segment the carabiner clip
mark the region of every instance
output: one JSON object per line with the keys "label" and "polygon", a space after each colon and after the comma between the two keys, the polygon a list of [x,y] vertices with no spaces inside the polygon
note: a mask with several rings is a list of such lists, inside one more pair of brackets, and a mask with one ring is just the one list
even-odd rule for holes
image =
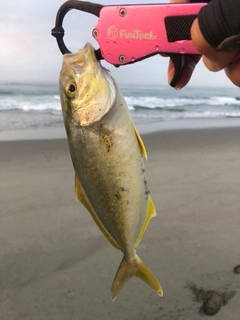
{"label": "carabiner clip", "polygon": [[[93,14],[94,15],[98,17],[99,17],[101,9],[103,8],[103,5],[98,4],[89,2],[73,0],[69,0],[64,3],[59,9],[56,18],[55,27],[52,29],[51,34],[56,38],[58,45],[59,48],[62,54],[71,53],[71,52],[66,46],[63,40],[64,34],[64,30],[62,26],[63,20],[68,11],[72,9],[74,9]],[[100,49],[99,49],[95,51],[95,54],[98,60],[99,60],[103,59],[101,54]]]}

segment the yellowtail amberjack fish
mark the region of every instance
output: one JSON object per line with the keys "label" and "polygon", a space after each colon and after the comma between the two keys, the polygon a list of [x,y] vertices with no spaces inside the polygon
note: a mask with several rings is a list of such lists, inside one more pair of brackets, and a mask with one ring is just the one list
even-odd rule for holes
{"label": "yellowtail amberjack fish", "polygon": [[62,68],[60,76],[60,93],[63,115],[71,157],[75,171],[75,192],[78,199],[90,213],[98,226],[109,242],[117,249],[121,250],[124,256],[113,281],[111,289],[111,296],[113,301],[126,282],[133,276],[139,277],[157,292],[161,297],[163,293],[161,286],[156,278],[137,255],[136,250],[141,240],[149,221],[156,213],[154,205],[149,193],[145,176],[144,159],[147,155],[144,145],[133,123],[125,101],[115,81],[107,70],[96,59],[93,47],[87,43],[84,48],[76,53],[64,55]]}

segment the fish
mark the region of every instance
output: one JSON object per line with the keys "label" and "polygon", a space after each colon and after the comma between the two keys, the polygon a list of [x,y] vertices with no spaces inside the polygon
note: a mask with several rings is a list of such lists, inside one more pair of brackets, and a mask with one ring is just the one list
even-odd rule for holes
{"label": "fish", "polygon": [[63,61],[59,79],[59,88],[62,111],[69,148],[75,174],[75,191],[76,197],[88,211],[103,234],[112,245],[123,253],[123,258],[117,271],[111,287],[111,297],[113,301],[128,280],[134,276],[138,277],[146,283],[161,296],[163,296],[163,290],[157,279],[140,258],[136,252],[150,219],[156,215],[156,210],[148,188],[145,171],[144,158],[147,158],[147,153],[142,140],[134,124],[124,98],[119,89],[116,82],[107,69],[103,67],[96,57],[94,47],[88,42],[83,48],[75,53],[71,53],[63,55]]}

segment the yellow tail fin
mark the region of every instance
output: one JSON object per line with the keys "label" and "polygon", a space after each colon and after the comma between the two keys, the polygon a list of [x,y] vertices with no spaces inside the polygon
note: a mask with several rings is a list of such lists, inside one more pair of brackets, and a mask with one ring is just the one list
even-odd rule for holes
{"label": "yellow tail fin", "polygon": [[127,261],[124,256],[118,269],[112,284],[111,293],[112,300],[115,300],[116,297],[127,281],[134,276],[138,277],[139,278],[146,283],[153,289],[162,297],[163,295],[163,291],[161,286],[157,279],[137,255],[135,255],[135,259],[131,262]]}

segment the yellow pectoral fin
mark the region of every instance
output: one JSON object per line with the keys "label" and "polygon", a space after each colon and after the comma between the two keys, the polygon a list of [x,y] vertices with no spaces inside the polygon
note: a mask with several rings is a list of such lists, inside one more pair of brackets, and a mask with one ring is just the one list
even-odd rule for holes
{"label": "yellow pectoral fin", "polygon": [[138,142],[141,152],[146,159],[147,159],[147,153],[143,142],[141,137],[138,132],[134,124],[133,125],[134,129]]}
{"label": "yellow pectoral fin", "polygon": [[152,199],[151,196],[149,196],[148,201],[147,211],[146,218],[144,222],[143,226],[140,232],[137,240],[135,246],[135,248],[137,248],[141,241],[141,240],[151,218],[156,216],[156,212],[154,204]]}
{"label": "yellow pectoral fin", "polygon": [[97,225],[101,231],[105,236],[107,239],[116,249],[121,250],[120,246],[118,244],[112,237],[105,228],[96,214],[89,201],[85,193],[81,183],[76,173],[75,176],[75,193],[77,198],[84,206],[89,212]]}

